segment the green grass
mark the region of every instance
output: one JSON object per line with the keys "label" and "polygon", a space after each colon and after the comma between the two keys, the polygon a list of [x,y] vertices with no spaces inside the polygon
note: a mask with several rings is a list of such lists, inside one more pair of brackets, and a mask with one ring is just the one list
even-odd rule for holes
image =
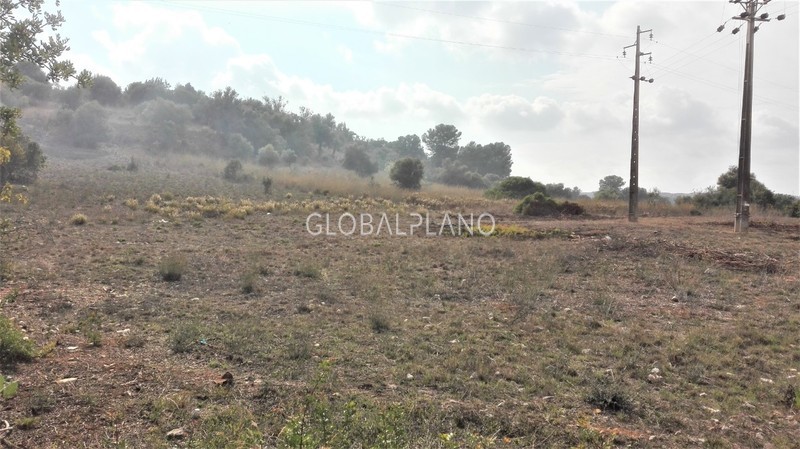
{"label": "green grass", "polygon": [[36,354],[36,350],[35,345],[6,317],[0,314],[0,363],[5,364],[11,364],[29,361],[34,358]]}

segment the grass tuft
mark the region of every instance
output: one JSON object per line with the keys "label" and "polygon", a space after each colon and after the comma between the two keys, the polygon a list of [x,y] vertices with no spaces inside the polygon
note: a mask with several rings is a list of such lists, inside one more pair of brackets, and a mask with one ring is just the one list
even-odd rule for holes
{"label": "grass tuft", "polygon": [[12,364],[18,362],[23,362],[31,360],[35,355],[35,347],[33,343],[25,338],[22,332],[18,330],[10,320],[4,316],[0,315],[0,363],[7,364]]}
{"label": "grass tuft", "polygon": [[183,256],[177,255],[170,255],[163,259],[159,265],[159,273],[162,279],[167,282],[176,282],[181,280],[186,267],[186,260]]}
{"label": "grass tuft", "polygon": [[79,226],[85,225],[88,221],[88,217],[83,214],[79,213],[71,216],[70,221],[69,219],[70,224],[74,225]]}

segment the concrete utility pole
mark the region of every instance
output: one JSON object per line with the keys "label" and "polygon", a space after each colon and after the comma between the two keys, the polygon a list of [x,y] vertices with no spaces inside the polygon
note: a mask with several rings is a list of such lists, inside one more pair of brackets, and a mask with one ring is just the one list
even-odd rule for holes
{"label": "concrete utility pole", "polygon": [[[625,56],[625,49],[635,47],[635,74],[631,77],[634,81],[633,115],[632,124],[631,163],[629,189],[629,222],[636,222],[637,218],[639,185],[638,180],[639,144],[639,85],[640,81],[646,81],[650,83],[654,81],[652,78],[648,79],[640,75],[640,57],[652,54],[640,52],[640,38],[641,34],[649,32],[652,41],[652,29],[642,31],[640,26],[637,26],[636,39],[635,43],[623,48],[623,56]],[[652,61],[652,55],[649,60]]]}
{"label": "concrete utility pole", "polygon": [[[734,232],[747,232],[749,226],[750,208],[751,141],[752,133],[752,113],[753,79],[754,35],[758,28],[754,22],[768,22],[768,12],[757,16],[758,11],[762,6],[767,4],[771,0],[729,0],[730,3],[739,3],[745,11],[731,18],[747,22],[746,50],[744,75],[738,168],[737,173],[737,196]],[[732,34],[738,34],[742,25],[732,30]],[[785,14],[778,15],[777,20],[784,20]],[[724,28],[724,23],[716,31],[721,32]]]}

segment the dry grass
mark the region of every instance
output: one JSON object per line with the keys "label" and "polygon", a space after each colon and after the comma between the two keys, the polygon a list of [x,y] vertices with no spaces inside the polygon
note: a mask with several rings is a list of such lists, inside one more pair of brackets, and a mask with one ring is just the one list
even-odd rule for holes
{"label": "dry grass", "polygon": [[[198,159],[185,160],[203,175],[190,177],[188,168],[163,173],[152,161],[138,155],[139,173],[97,171],[96,185],[82,180],[91,167],[54,160],[32,191],[28,208],[8,210],[20,230],[7,252],[15,267],[11,284],[0,284],[3,315],[25,324],[25,335],[47,354],[16,367],[21,392],[7,405],[4,420],[31,424],[7,437],[19,447],[341,447],[430,448],[615,447],[791,447],[800,439],[796,393],[800,360],[796,339],[800,318],[797,246],[800,230],[797,220],[756,217],[749,235],[732,234],[732,218],[644,216],[637,225],[626,223],[624,204],[597,204],[597,213],[619,207],[614,218],[535,220],[509,215],[513,203],[485,201],[480,195],[372,194],[316,175],[317,183],[305,188],[270,171],[279,192],[266,198],[259,184],[234,186],[208,174],[218,167]],[[471,212],[497,211],[498,233],[490,237],[312,237],[304,229],[304,217],[313,210],[452,210],[453,203]],[[187,273],[178,283],[162,282],[158,266],[171,253],[185,258]],[[92,232],[57,224],[77,208],[106,222],[92,222]],[[180,426],[188,432],[184,442],[168,441],[166,433]],[[136,198],[138,209],[125,204]]]}

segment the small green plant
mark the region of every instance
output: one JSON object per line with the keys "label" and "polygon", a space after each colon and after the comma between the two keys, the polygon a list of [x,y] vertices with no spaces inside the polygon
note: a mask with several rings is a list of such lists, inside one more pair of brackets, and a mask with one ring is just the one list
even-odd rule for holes
{"label": "small green plant", "polygon": [[187,264],[186,260],[183,256],[177,255],[170,255],[161,260],[159,267],[159,273],[162,279],[167,282],[176,282],[181,280]]}
{"label": "small green plant", "polygon": [[390,323],[388,319],[385,314],[379,312],[375,312],[369,315],[370,326],[372,330],[377,333],[382,333],[386,332],[390,330]]}
{"label": "small green plant", "polygon": [[193,323],[181,323],[176,326],[175,329],[170,332],[169,345],[171,350],[176,353],[187,353],[193,350],[201,337],[201,333],[199,327]]}
{"label": "small green plant", "polygon": [[72,215],[69,221],[72,224],[78,226],[85,225],[88,221],[88,219],[86,215],[79,213]]}
{"label": "small green plant", "polygon": [[0,315],[0,363],[11,363],[29,361],[35,356],[35,345],[27,339],[5,316]]}
{"label": "small green plant", "polygon": [[293,273],[295,276],[313,279],[317,279],[321,276],[321,272],[316,266],[310,265],[301,265],[296,268]]}
{"label": "small green plant", "polygon": [[242,293],[247,295],[255,293],[257,289],[257,283],[258,277],[255,272],[249,272],[242,277],[241,284],[240,288]]}
{"label": "small green plant", "polygon": [[631,412],[633,404],[624,386],[612,377],[603,377],[595,380],[587,397],[587,402],[604,411],[617,412]]}
{"label": "small green plant", "polygon": [[35,417],[23,417],[15,420],[15,427],[21,430],[30,430],[38,426],[40,422],[40,419]]}
{"label": "small green plant", "polygon": [[8,382],[3,375],[0,375],[0,390],[2,394],[3,399],[10,399],[16,396],[18,391],[19,383],[16,381]]}
{"label": "small green plant", "polygon": [[102,335],[101,331],[102,325],[101,318],[96,313],[92,312],[80,320],[78,327],[91,346],[98,347],[102,345]]}

